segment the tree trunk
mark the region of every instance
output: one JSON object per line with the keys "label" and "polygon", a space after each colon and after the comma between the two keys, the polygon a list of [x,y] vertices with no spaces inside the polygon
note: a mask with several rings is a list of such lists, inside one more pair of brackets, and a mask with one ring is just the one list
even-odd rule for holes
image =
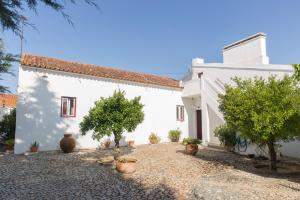
{"label": "tree trunk", "polygon": [[274,146],[274,142],[269,142],[268,145],[269,152],[270,162],[270,169],[273,171],[277,171],[277,165],[276,167],[277,162],[277,158],[276,153]]}
{"label": "tree trunk", "polygon": [[119,148],[119,140],[115,138],[114,140],[115,144],[115,147],[118,148]]}

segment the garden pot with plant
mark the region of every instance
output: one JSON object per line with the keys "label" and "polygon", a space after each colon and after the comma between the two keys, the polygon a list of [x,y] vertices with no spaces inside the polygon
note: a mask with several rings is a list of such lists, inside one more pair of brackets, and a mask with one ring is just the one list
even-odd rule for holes
{"label": "garden pot with plant", "polygon": [[104,147],[107,149],[110,147],[111,141],[109,139],[104,142]]}
{"label": "garden pot with plant", "polygon": [[14,150],[14,139],[9,139],[4,142],[6,150]]}
{"label": "garden pot with plant", "polygon": [[181,133],[182,132],[178,129],[174,130],[170,130],[168,134],[168,136],[172,143],[173,142],[178,142],[180,138]]}
{"label": "garden pot with plant", "polygon": [[39,145],[35,140],[35,142],[31,144],[30,149],[31,152],[37,152],[39,147]]}
{"label": "garden pot with plant", "polygon": [[190,155],[196,155],[198,151],[198,144],[199,144],[202,142],[198,139],[185,138],[183,141],[183,144],[185,144],[185,152]]}
{"label": "garden pot with plant", "polygon": [[71,153],[74,149],[76,145],[76,141],[75,140],[72,136],[72,134],[64,134],[64,137],[62,138],[60,142],[60,146],[63,152],[66,153]]}
{"label": "garden pot with plant", "polygon": [[217,136],[222,146],[223,145],[227,151],[234,151],[236,145],[238,141],[237,139],[236,132],[233,128],[231,128],[226,124],[224,124],[218,127],[214,130],[215,136]]}
{"label": "garden pot with plant", "polygon": [[136,170],[136,165],[137,159],[131,158],[118,158],[117,162],[116,163],[116,170],[122,173],[126,173],[126,174],[135,172]]}
{"label": "garden pot with plant", "polygon": [[160,142],[160,138],[157,134],[153,133],[151,133],[148,139],[149,139],[150,144],[156,144]]}
{"label": "garden pot with plant", "polygon": [[135,146],[134,145],[134,140],[129,140],[128,142],[128,146],[131,147]]}

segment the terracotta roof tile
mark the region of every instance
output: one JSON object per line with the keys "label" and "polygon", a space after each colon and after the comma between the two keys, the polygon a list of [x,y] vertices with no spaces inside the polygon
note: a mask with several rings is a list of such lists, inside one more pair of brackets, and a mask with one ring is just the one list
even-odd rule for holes
{"label": "terracotta roof tile", "polygon": [[83,64],[75,62],[71,62],[53,58],[46,57],[27,54],[22,54],[21,64],[32,67],[61,71],[73,73],[89,75],[93,76],[126,81],[163,86],[167,87],[180,88],[179,81],[172,78],[142,73],[133,72],[106,67],[93,65],[89,64]]}
{"label": "terracotta roof tile", "polygon": [[2,107],[6,107],[15,108],[16,106],[17,96],[13,94],[0,94],[0,104],[1,102],[0,106]]}

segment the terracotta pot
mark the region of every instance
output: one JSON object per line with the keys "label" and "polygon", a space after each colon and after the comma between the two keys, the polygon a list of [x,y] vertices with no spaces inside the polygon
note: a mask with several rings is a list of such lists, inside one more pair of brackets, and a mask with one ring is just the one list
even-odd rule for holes
{"label": "terracotta pot", "polygon": [[132,147],[134,146],[134,140],[129,140],[128,143],[129,146]]}
{"label": "terracotta pot", "polygon": [[107,150],[110,146],[110,142],[105,142],[104,145]]}
{"label": "terracotta pot", "polygon": [[153,139],[154,140],[149,140],[150,142],[150,144],[157,144],[158,143],[157,140]]}
{"label": "terracotta pot", "polygon": [[129,161],[123,162],[117,161],[116,166],[117,171],[121,172],[122,173],[126,173],[126,174],[135,172],[136,170],[136,161]]}
{"label": "terracotta pot", "polygon": [[64,134],[64,136],[61,140],[60,143],[60,147],[64,153],[69,153],[73,151],[75,147],[76,143],[75,139],[72,136],[72,134]]}
{"label": "terracotta pot", "polygon": [[196,155],[196,154],[198,151],[198,145],[196,144],[187,144],[185,148],[186,153],[192,155]]}
{"label": "terracotta pot", "polygon": [[37,152],[38,151],[38,147],[34,146],[30,148],[30,151],[33,152]]}
{"label": "terracotta pot", "polygon": [[180,140],[177,138],[171,138],[171,142],[178,142]]}

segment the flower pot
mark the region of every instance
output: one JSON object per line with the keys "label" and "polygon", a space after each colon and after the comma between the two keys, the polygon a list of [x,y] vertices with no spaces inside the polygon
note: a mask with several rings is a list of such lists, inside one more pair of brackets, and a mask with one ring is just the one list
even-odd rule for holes
{"label": "flower pot", "polygon": [[185,148],[185,152],[188,154],[192,155],[196,155],[198,151],[198,145],[196,144],[187,144]]}
{"label": "flower pot", "polygon": [[155,139],[151,140],[149,140],[150,142],[150,144],[157,144],[159,142]]}
{"label": "flower pot", "polygon": [[126,173],[127,174],[132,173],[136,171],[136,159],[125,159],[127,160],[117,161],[116,166],[116,170],[122,173]]}
{"label": "flower pot", "polygon": [[37,152],[38,151],[38,147],[33,146],[33,147],[30,148],[30,151],[33,152]]}
{"label": "flower pot", "polygon": [[134,140],[129,140],[128,142],[128,146],[133,147],[134,145]]}
{"label": "flower pot", "polygon": [[110,142],[105,142],[104,145],[107,150],[110,146]]}
{"label": "flower pot", "polygon": [[177,138],[171,138],[171,142],[178,142],[180,140]]}
{"label": "flower pot", "polygon": [[60,147],[64,153],[69,153],[73,151],[75,147],[76,143],[75,139],[72,136],[72,134],[64,134],[64,136],[61,140],[60,143]]}

